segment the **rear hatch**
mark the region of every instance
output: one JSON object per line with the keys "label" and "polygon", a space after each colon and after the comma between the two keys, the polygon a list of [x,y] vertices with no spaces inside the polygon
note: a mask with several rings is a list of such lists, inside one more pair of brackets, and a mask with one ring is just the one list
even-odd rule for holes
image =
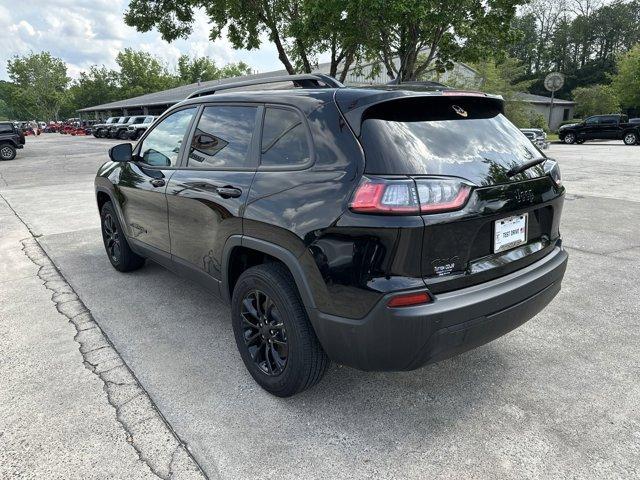
{"label": "rear hatch", "polygon": [[[556,163],[544,156],[503,114],[503,102],[498,98],[452,92],[437,95],[411,96],[383,101],[362,109],[355,127],[365,154],[365,182],[414,182],[419,212],[389,208],[388,214],[420,214],[425,224],[421,249],[421,270],[424,279],[434,293],[461,288],[504,275],[534,262],[551,251],[559,241],[559,224],[563,192]],[[384,194],[392,203],[402,197]],[[346,115],[349,121],[355,124],[354,115]],[[535,165],[517,173],[525,165]]]}

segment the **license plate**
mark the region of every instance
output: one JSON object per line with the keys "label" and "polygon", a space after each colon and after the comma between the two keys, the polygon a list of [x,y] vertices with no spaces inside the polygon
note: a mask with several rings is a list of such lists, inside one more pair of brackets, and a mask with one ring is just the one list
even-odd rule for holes
{"label": "license plate", "polygon": [[524,214],[510,217],[495,221],[494,234],[494,253],[510,249],[527,242],[527,229],[528,213]]}

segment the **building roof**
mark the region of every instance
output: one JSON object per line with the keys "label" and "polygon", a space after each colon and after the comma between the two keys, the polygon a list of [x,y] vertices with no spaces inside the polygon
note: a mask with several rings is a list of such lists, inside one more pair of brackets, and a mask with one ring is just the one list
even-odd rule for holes
{"label": "building roof", "polygon": [[287,75],[286,69],[278,71],[267,72],[223,79],[203,82],[180,86],[175,88],[147,94],[131,98],[90,107],[78,110],[81,112],[86,112],[138,107],[146,106],[167,105],[178,103],[197,90],[207,87],[246,80],[264,78],[282,75]]}
{"label": "building roof", "polygon": [[[549,97],[527,93],[522,92],[517,94],[517,98],[525,102],[537,104],[551,104],[551,98]],[[574,105],[577,103],[572,101],[554,98],[554,105]]]}

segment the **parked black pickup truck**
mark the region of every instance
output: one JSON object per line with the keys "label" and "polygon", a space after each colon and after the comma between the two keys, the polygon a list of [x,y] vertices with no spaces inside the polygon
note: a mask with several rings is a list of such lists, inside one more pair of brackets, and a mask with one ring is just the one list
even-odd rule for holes
{"label": "parked black pickup truck", "polygon": [[640,125],[629,122],[627,115],[617,114],[599,115],[589,117],[580,123],[565,125],[559,128],[559,139],[565,143],[570,144],[576,143],[580,144],[587,140],[593,140],[614,139],[623,140],[626,145],[632,145],[640,143]]}

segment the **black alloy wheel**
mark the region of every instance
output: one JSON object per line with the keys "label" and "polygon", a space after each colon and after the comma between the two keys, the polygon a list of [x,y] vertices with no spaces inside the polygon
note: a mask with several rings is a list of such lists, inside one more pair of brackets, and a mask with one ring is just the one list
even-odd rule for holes
{"label": "black alloy wheel", "polygon": [[288,349],[287,333],[279,311],[272,298],[260,290],[256,289],[247,293],[242,302],[241,314],[242,318],[244,342],[253,362],[266,376],[279,376],[287,365]]}
{"label": "black alloy wheel", "polygon": [[103,219],[103,235],[106,249],[108,254],[113,262],[119,262],[121,254],[121,241],[119,229],[111,213],[107,213]]}
{"label": "black alloy wheel", "polygon": [[255,381],[264,389],[274,395],[281,397],[288,397],[309,388],[317,383],[325,373],[329,364],[329,360],[320,343],[310,322],[291,273],[284,265],[278,262],[269,262],[251,267],[242,273],[234,286],[231,305],[232,323],[236,344],[241,357],[247,369]]}
{"label": "black alloy wheel", "polygon": [[101,227],[104,246],[110,262],[115,269],[122,272],[132,271],[138,269],[144,265],[145,259],[134,252],[130,247],[111,202],[106,202],[101,209]]}

